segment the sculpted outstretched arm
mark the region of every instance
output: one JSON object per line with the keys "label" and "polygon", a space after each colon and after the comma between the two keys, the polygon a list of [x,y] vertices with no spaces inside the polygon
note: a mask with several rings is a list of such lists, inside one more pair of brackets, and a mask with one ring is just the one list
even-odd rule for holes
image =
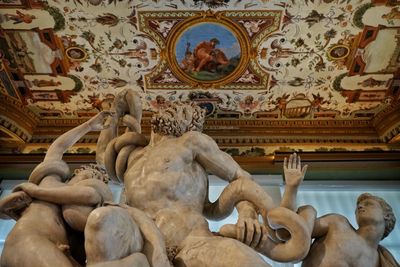
{"label": "sculpted outstretched arm", "polygon": [[301,169],[301,161],[300,156],[297,156],[295,152],[288,158],[290,160],[284,159],[284,166],[285,185],[285,189],[281,203],[280,207],[284,207],[294,211],[296,211],[297,207],[296,202],[297,194],[299,185],[303,180],[308,166],[304,165]]}
{"label": "sculpted outstretched arm", "polygon": [[64,152],[74,144],[83,136],[87,133],[91,131],[96,131],[104,129],[108,127],[103,121],[112,114],[111,112],[103,111],[84,123],[80,125],[65,133],[59,137],[52,143],[47,152],[44,161],[60,161],[62,158]]}

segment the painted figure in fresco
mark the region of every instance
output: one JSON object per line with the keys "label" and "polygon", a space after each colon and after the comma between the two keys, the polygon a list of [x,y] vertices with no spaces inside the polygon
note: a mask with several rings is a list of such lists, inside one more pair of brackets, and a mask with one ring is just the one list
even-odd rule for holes
{"label": "painted figure in fresco", "polygon": [[395,8],[392,8],[390,12],[387,14],[382,15],[382,18],[389,20],[398,19],[400,19],[400,9],[397,7],[393,7]]}
{"label": "painted figure in fresco", "polygon": [[17,9],[16,14],[5,14],[6,18],[7,18],[14,21],[14,24],[26,23],[28,24],[32,23],[33,20],[36,19],[36,16],[28,14],[25,14],[18,10]]}
{"label": "painted figure in fresco", "polygon": [[219,49],[216,49],[216,45],[220,43],[218,39],[217,38],[213,38],[209,41],[204,41],[199,43],[195,48],[193,52],[194,55],[196,60],[195,71],[198,72],[204,69],[208,70],[210,69],[211,71],[211,68],[207,68],[207,64],[212,63],[220,64],[221,65],[225,65],[229,63],[229,61],[226,57],[224,53]]}
{"label": "painted figure in fresco", "polygon": [[146,68],[149,64],[149,60],[147,57],[147,52],[139,49],[128,49],[128,51],[122,52],[109,53],[109,55],[120,55],[125,56],[132,59],[136,59],[143,63]]}
{"label": "painted figure in fresco", "polygon": [[359,228],[355,230],[346,218],[338,214],[330,214],[319,218],[315,221],[313,233],[314,241],[311,247],[310,252],[303,262],[302,267],[349,266],[378,267],[396,267],[400,266],[389,252],[383,247],[379,245],[380,240],[384,239],[394,228],[396,219],[391,207],[383,199],[367,193],[358,196],[357,205],[355,212],[357,221]]}
{"label": "painted figure in fresco", "polygon": [[85,51],[80,48],[69,48],[67,51],[67,55],[73,60],[83,60],[86,56],[86,55]]}
{"label": "painted figure in fresco", "polygon": [[189,72],[189,73],[194,71],[195,64],[195,60],[196,60],[194,55],[190,50],[190,43],[187,43],[185,54],[185,58],[182,61],[180,65],[182,70],[186,71],[184,72]]}
{"label": "painted figure in fresco", "polygon": [[384,80],[376,80],[373,78],[369,78],[361,82],[356,83],[364,87],[373,87],[382,86],[386,84],[388,82]]}
{"label": "painted figure in fresco", "polygon": [[50,80],[39,79],[35,79],[31,82],[37,87],[49,87],[58,86],[62,84],[60,81],[57,81],[57,82],[52,79]]}
{"label": "painted figure in fresco", "polygon": [[[291,156],[285,193],[280,207],[272,211],[275,207],[270,196],[252,180],[250,174],[245,171],[227,154],[219,149],[213,139],[201,133],[204,120],[204,110],[193,104],[174,103],[152,117],[152,130],[149,143],[139,132],[129,131],[114,139],[116,128],[110,128],[102,131],[97,144],[102,145],[107,144],[106,148],[98,147],[96,151],[103,157],[110,178],[124,182],[124,199],[128,205],[142,210],[155,222],[162,234],[170,261],[176,266],[268,266],[252,248],[280,260],[298,260],[307,254],[311,240],[311,230],[306,222],[300,216],[293,212],[297,189],[305,174],[305,168],[301,169],[301,163],[297,156]],[[104,244],[103,262],[107,262],[110,255],[117,254],[127,240],[115,240],[109,233],[111,222],[119,220],[118,209],[111,210],[107,206],[93,211],[87,223],[86,230],[90,229],[99,233],[91,235],[98,238],[92,241],[97,244]],[[244,244],[234,239],[215,236],[211,233],[205,218],[218,219],[230,215],[236,203],[239,213],[239,219],[234,237],[244,242]],[[279,225],[292,224],[288,226],[290,233],[296,236],[285,243],[279,243],[279,238],[275,237],[278,246],[268,238],[273,234],[268,225],[260,224],[254,204],[265,219],[271,222],[280,218]],[[207,171],[231,183],[217,202],[209,203],[207,195],[208,179]],[[129,103],[119,102],[133,97],[128,90],[125,97],[117,97],[116,108],[118,116],[127,116],[120,110],[125,110]],[[292,248],[294,239],[298,247]],[[252,200],[252,204],[241,200]],[[285,250],[287,244],[290,248]],[[136,113],[130,110],[130,114]]]}

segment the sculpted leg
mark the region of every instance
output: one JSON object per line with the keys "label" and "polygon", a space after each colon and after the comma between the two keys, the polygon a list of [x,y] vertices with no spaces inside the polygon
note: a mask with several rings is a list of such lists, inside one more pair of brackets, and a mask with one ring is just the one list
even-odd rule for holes
{"label": "sculpted leg", "polygon": [[88,266],[103,267],[108,267],[133,266],[138,267],[142,266],[147,267],[150,261],[152,267],[166,267],[171,266],[167,256],[165,244],[162,234],[158,229],[153,220],[140,210],[128,206],[124,207],[108,206],[94,210],[90,215],[87,222],[85,230],[85,247],[87,258]]}
{"label": "sculpted leg", "polygon": [[[38,235],[34,235],[27,239],[23,238],[19,238],[19,240],[14,240],[18,238],[8,237],[1,258],[1,266],[10,267],[30,266],[31,267],[75,267],[79,265],[73,261],[73,259],[68,256],[68,246],[60,244],[58,247],[52,242],[47,239],[43,238]],[[18,253],[18,251],[22,251],[25,253]]]}
{"label": "sculpted leg", "polygon": [[171,267],[167,254],[165,242],[163,236],[156,225],[153,220],[149,217],[142,211],[136,208],[128,207],[128,211],[131,216],[135,222],[137,222],[144,239],[144,243],[143,252],[147,257],[152,267]]}
{"label": "sculpted leg", "polygon": [[185,242],[183,249],[178,253],[173,262],[175,267],[241,267],[246,266],[269,267],[271,266],[263,260],[253,249],[238,241],[233,239],[220,237],[189,237]]}
{"label": "sculpted leg", "polygon": [[98,263],[94,264],[90,264],[90,267],[150,267],[150,266],[145,255],[141,253],[133,253],[133,254],[124,258],[120,260]]}
{"label": "sculpted leg", "polygon": [[87,256],[87,263],[90,265],[111,261],[119,260],[141,251],[143,247],[143,240],[139,229],[135,222],[131,218],[127,210],[119,207],[108,206],[96,209],[89,215],[85,230],[85,249]]}
{"label": "sculpted leg", "polygon": [[197,73],[199,71],[201,71],[202,67],[209,62],[213,60],[213,57],[206,53],[207,52],[202,52],[200,53],[199,51],[198,55],[200,59],[201,59],[199,64],[197,68],[196,69]]}

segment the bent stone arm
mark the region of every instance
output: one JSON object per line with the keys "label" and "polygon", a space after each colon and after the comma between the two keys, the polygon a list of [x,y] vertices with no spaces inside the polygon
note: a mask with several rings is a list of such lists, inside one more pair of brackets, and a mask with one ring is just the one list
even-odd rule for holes
{"label": "bent stone arm", "polygon": [[221,151],[213,139],[201,133],[193,132],[190,137],[190,142],[195,152],[196,159],[206,170],[231,183],[224,191],[216,202],[212,203],[208,201],[205,203],[204,214],[208,219],[218,220],[230,215],[235,205],[238,204],[237,206],[240,217],[249,217],[253,219],[257,219],[257,214],[254,208],[253,203],[259,211],[264,210],[270,210],[275,206],[271,197],[256,183],[252,179],[250,174],[244,170],[234,161],[232,157],[225,152]]}
{"label": "bent stone arm", "polygon": [[44,161],[60,161],[62,158],[64,152],[73,145],[83,136],[87,133],[93,130],[101,130],[105,128],[104,119],[111,115],[111,112],[106,112],[104,111],[99,113],[84,123],[70,130],[59,137],[51,144],[46,154]]}
{"label": "bent stone arm", "polygon": [[104,166],[104,160],[106,148],[108,144],[111,140],[117,136],[117,120],[114,118],[108,118],[107,122],[106,123],[110,125],[110,127],[101,131],[98,140],[96,144],[96,162]]}
{"label": "bent stone arm", "polygon": [[37,186],[30,183],[28,183],[17,186],[25,192],[31,197],[40,200],[50,202],[56,204],[62,205],[66,204],[73,205],[88,205],[90,206],[95,205],[101,202],[102,198],[100,195],[94,188],[86,186],[67,186],[46,188]]}
{"label": "bent stone arm", "polygon": [[[140,97],[138,93],[130,89],[126,89],[119,93],[116,97],[113,104],[112,110],[116,112],[116,117],[109,118],[107,122],[110,126],[109,128],[101,131],[98,141],[96,145],[96,160],[99,164],[104,165],[105,161],[107,145],[118,135],[118,118],[123,117],[123,122],[127,125],[130,130],[134,132],[141,133],[141,129],[142,107]],[[129,114],[124,116],[127,111]]]}

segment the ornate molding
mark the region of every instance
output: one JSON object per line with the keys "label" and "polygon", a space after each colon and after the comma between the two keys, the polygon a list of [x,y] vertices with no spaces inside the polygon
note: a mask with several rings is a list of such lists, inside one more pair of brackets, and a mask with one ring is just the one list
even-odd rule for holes
{"label": "ornate molding", "polygon": [[[207,119],[205,123],[204,132],[214,138],[219,145],[224,147],[233,145],[238,146],[246,146],[280,144],[314,144],[323,143],[336,144],[340,143],[349,144],[389,144],[389,141],[400,132],[400,103],[394,103],[388,108],[379,113],[373,120],[332,120],[328,119],[310,120],[305,120],[298,119],[294,120],[271,120],[259,119],[255,120],[237,119],[225,120],[217,119]],[[36,122],[30,143],[50,143],[63,133],[87,120],[88,119],[46,119]],[[151,128],[150,124],[151,114],[146,113],[142,120],[142,129],[144,134],[149,135]],[[98,133],[90,133],[81,139],[80,143],[94,144],[97,141]]]}
{"label": "ornate molding", "polygon": [[23,104],[20,100],[4,94],[0,94],[0,125],[4,127],[10,131],[15,134],[25,142],[29,142],[36,127],[39,121],[39,118]]}
{"label": "ornate molding", "polygon": [[376,130],[379,136],[384,142],[388,142],[400,133],[400,101],[395,101],[389,106],[377,114],[372,121],[372,123]]}
{"label": "ornate molding", "polygon": [[[204,132],[214,138],[219,145],[224,146],[240,146],[269,145],[274,143],[285,144],[293,144],[297,143],[308,144],[328,143],[365,144],[381,144],[386,143],[378,135],[370,120],[266,120],[228,120],[208,119],[205,123]],[[86,121],[85,119],[53,119],[41,121],[35,131],[31,143],[50,143],[58,136],[72,128]],[[150,117],[147,116],[142,118],[142,130],[144,134],[149,135],[151,130],[150,121]],[[97,139],[98,133],[90,133],[81,139],[80,143],[95,143]]]}

